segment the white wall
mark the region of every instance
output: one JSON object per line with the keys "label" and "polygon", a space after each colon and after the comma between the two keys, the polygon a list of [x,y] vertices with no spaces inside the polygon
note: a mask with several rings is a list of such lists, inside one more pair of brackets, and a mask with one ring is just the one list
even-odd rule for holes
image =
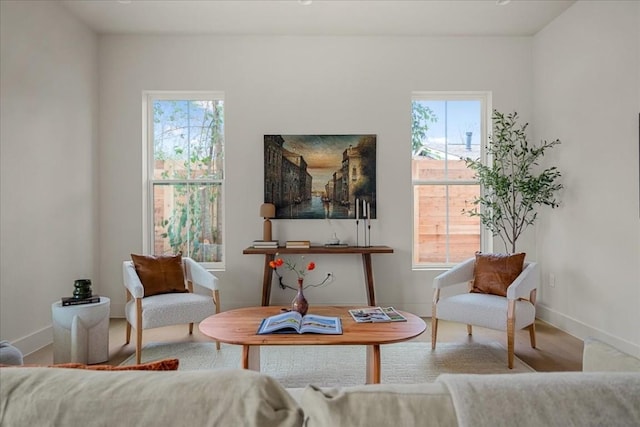
{"label": "white wall", "polygon": [[[97,261],[95,243],[98,226],[95,207],[97,203],[95,188],[97,174],[95,152],[97,136],[96,122],[97,94],[97,37],[56,2],[2,1],[0,5],[0,122],[1,160],[0,247],[0,338],[13,341],[25,354],[51,342],[51,303],[73,293],[73,280],[80,278],[95,278]],[[99,293],[103,289],[96,282],[95,290]]]}
{"label": "white wall", "polygon": [[[372,224],[372,242],[394,247],[394,255],[373,255],[377,301],[424,315],[430,315],[433,271],[411,272],[412,192],[410,182],[410,92],[417,90],[491,90],[495,108],[519,111],[525,119],[531,115],[531,38],[300,37],[128,36],[102,36],[99,41],[100,101],[100,280],[106,295],[112,298],[112,316],[122,315],[125,296],[121,276],[121,262],[142,250],[141,98],[143,90],[220,90],[226,93],[226,238],[227,271],[217,273],[221,280],[223,309],[260,304],[263,257],[241,254],[251,241],[262,236],[262,219],[257,215],[263,199],[263,135],[275,133],[306,134],[377,133],[379,219]],[[362,304],[366,301],[361,263],[359,256],[312,256],[318,266],[316,278],[331,270],[337,279],[330,287],[305,292],[311,303]],[[322,244],[335,231],[341,239],[355,240],[355,221],[339,220],[274,220],[274,236],[280,240],[305,238]],[[272,303],[288,303],[294,296],[275,287],[272,291]]]}
{"label": "white wall", "polygon": [[[534,65],[534,88],[533,92],[536,139],[561,139],[563,143],[551,160],[564,174],[563,206],[542,218],[538,227],[537,256],[542,266],[543,286],[540,291],[539,316],[582,338],[588,335],[598,336],[631,353],[640,355],[640,236],[638,116],[640,108],[640,2],[582,1],[574,5],[534,37],[533,51]],[[556,274],[556,287],[548,286],[548,274]]]}

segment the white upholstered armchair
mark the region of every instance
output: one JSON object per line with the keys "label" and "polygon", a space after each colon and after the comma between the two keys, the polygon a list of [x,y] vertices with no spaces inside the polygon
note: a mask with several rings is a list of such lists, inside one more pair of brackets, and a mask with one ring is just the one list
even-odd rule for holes
{"label": "white upholstered armchair", "polygon": [[463,323],[467,324],[467,333],[471,335],[473,325],[507,332],[508,362],[508,368],[513,369],[515,331],[525,328],[529,328],[531,347],[536,348],[535,335],[535,304],[536,292],[539,281],[538,265],[533,262],[525,262],[522,271],[506,290],[506,297],[497,295],[481,293],[464,293],[448,297],[440,298],[441,290],[450,286],[463,283],[470,283],[474,278],[475,259],[471,258],[459,264],[450,270],[439,275],[433,281],[434,293],[432,311],[432,349],[436,349],[437,329],[439,319]]}
{"label": "white upholstered armchair", "polygon": [[[127,321],[126,334],[126,344],[130,343],[131,327],[136,329],[136,362],[141,363],[142,330],[177,324],[189,324],[189,333],[193,334],[193,324],[199,322],[212,315],[220,312],[220,299],[217,278],[192,259],[184,257],[182,261],[185,288],[189,292],[177,293],[163,293],[145,297],[145,290],[132,261],[124,261],[123,266],[123,277],[127,295],[127,302],[125,308],[125,313]],[[220,349],[220,343],[216,342],[217,349]]]}

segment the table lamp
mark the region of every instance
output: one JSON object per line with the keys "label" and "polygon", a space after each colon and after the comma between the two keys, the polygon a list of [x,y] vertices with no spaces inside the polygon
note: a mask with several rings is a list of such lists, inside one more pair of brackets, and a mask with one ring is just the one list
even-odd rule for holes
{"label": "table lamp", "polygon": [[275,205],[270,203],[263,203],[260,208],[260,216],[264,218],[263,231],[263,241],[272,241],[272,227],[270,219],[275,217]]}

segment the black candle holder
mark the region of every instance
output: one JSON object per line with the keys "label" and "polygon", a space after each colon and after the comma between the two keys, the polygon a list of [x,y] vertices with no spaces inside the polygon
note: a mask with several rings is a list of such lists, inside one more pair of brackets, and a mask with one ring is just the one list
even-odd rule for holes
{"label": "black candle holder", "polygon": [[76,299],[84,299],[92,297],[91,280],[87,279],[79,279],[74,281],[74,286],[73,297]]}

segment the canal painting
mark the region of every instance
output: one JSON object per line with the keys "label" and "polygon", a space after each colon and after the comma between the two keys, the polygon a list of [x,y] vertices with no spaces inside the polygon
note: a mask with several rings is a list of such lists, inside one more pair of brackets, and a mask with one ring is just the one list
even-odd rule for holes
{"label": "canal painting", "polygon": [[376,182],[376,135],[264,135],[264,203],[273,203],[276,207],[276,219],[355,219],[358,212],[358,218],[363,218],[363,203],[368,207],[369,217],[375,220],[377,211]]}

